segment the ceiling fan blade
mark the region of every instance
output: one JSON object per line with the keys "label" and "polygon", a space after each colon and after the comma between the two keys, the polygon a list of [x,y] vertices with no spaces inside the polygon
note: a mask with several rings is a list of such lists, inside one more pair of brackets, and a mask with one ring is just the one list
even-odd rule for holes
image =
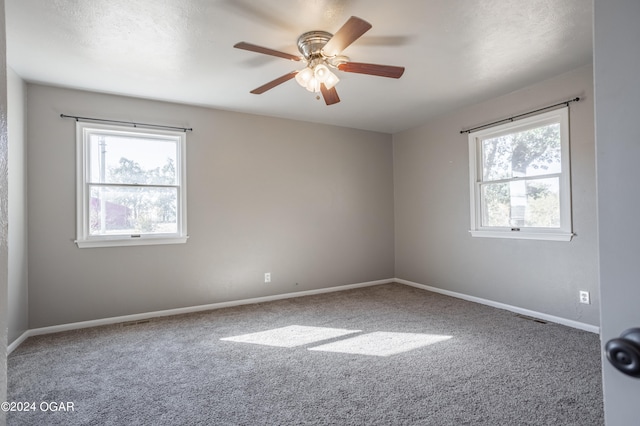
{"label": "ceiling fan blade", "polygon": [[326,44],[323,48],[322,51],[325,55],[330,57],[338,55],[346,48],[366,32],[373,27],[371,24],[358,17],[352,16],[333,36]]}
{"label": "ceiling fan blade", "polygon": [[293,71],[280,77],[261,86],[253,90],[249,93],[256,94],[261,94],[287,81],[295,77],[298,71]]}
{"label": "ceiling fan blade", "polygon": [[324,83],[321,83],[321,92],[325,101],[326,105],[332,105],[337,103],[340,102],[340,99],[334,86],[330,89],[327,88]]}
{"label": "ceiling fan blade", "polygon": [[279,51],[256,45],[249,43],[243,42],[239,42],[232,47],[236,48],[241,49],[263,54],[289,59],[293,61],[300,61],[302,57]]}
{"label": "ceiling fan blade", "polygon": [[393,78],[399,78],[403,75],[405,68],[396,66],[373,64],[353,62],[347,62],[338,66],[339,70],[346,72],[358,73]]}

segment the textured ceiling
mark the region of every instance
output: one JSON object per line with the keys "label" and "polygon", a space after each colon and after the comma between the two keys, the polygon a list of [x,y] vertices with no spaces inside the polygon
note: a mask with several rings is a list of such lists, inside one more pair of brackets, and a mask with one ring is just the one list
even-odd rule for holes
{"label": "textured ceiling", "polygon": [[[8,65],[27,81],[281,117],[391,133],[419,125],[428,119],[460,107],[495,97],[586,64],[592,61],[592,1],[584,0],[366,0],[6,0]],[[404,66],[407,70],[399,80],[337,71],[341,81],[336,87],[342,102],[328,107],[292,80],[258,96],[249,91],[292,70],[303,68],[301,63],[232,48],[236,42],[245,41],[298,55],[296,40],[301,33],[312,30],[336,31],[352,15],[368,20],[374,27],[343,52],[354,61]]]}

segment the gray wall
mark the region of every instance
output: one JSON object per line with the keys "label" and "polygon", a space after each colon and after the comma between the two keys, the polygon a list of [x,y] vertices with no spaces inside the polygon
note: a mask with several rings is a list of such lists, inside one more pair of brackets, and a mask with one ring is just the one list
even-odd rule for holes
{"label": "gray wall", "polygon": [[[640,28],[637,24],[640,14],[640,3],[636,0],[595,0],[594,5],[594,54],[596,134],[600,275],[601,297],[601,339],[603,346],[611,339],[619,336],[624,330],[634,327],[640,327],[640,310],[637,305],[640,298],[640,286],[637,279],[640,274],[640,229],[636,224],[640,203],[640,170],[637,163],[640,156],[640,139],[638,135],[638,120],[640,116],[640,85],[637,80],[640,73],[640,58],[638,47]],[[639,424],[638,405],[640,398],[640,380],[623,374],[617,370],[603,357],[603,378],[605,421],[608,426]]]}
{"label": "gray wall", "polygon": [[[393,136],[350,129],[31,84],[27,85],[28,182],[29,324],[30,328],[378,280],[394,277],[590,324],[599,325],[596,232],[592,68],[588,66],[499,98],[460,110]],[[195,129],[188,136],[189,243],[183,245],[80,249],[75,246],[75,122],[59,118],[60,113],[191,126]],[[469,234],[469,197],[467,136],[458,134],[463,129],[579,95],[584,100],[571,106],[571,144],[574,238],[570,243],[472,238]],[[592,305],[578,304],[578,290],[591,291]],[[273,283],[263,284],[263,272],[272,272]]]}
{"label": "gray wall", "polygon": [[[395,245],[396,277],[422,284],[503,303],[593,325],[599,325],[597,263],[596,213],[592,66],[587,66],[519,91],[431,120],[420,127],[393,135],[395,191]],[[482,238],[472,238],[468,232],[470,226],[468,148],[467,134],[460,135],[461,130],[565,100],[579,95],[583,100],[570,106],[571,159],[574,239],[570,242],[555,242]],[[591,291],[592,303],[588,305],[578,303],[578,290]]]}
{"label": "gray wall", "polygon": [[[7,311],[8,287],[8,161],[7,116],[6,63],[6,39],[4,14],[5,10],[4,0],[0,0],[0,402],[6,401],[7,379],[7,341],[8,319]],[[0,409],[0,425],[4,425],[6,421],[4,412]]]}
{"label": "gray wall", "polygon": [[8,232],[8,341],[12,342],[28,329],[28,292],[27,269],[27,224],[26,181],[25,108],[26,86],[22,79],[12,70],[8,67],[7,74],[8,108],[8,123],[9,167],[8,175],[9,185],[8,189],[9,203],[8,219],[11,225]]}
{"label": "gray wall", "polygon": [[[29,265],[29,328],[33,328],[124,315],[386,279],[394,277],[392,144],[390,135],[202,108],[28,84],[27,90]],[[75,121],[60,118],[60,113],[194,127],[187,137],[188,244],[180,245],[78,249],[73,242],[75,235]],[[272,283],[264,284],[264,272],[272,272]]]}

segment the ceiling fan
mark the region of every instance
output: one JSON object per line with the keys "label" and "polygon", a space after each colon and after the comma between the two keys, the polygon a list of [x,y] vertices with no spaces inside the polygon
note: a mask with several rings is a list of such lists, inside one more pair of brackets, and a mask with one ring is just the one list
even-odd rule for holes
{"label": "ceiling fan", "polygon": [[340,102],[335,86],[340,79],[330,70],[335,69],[345,72],[357,73],[392,78],[400,78],[404,72],[404,67],[354,62],[350,61],[348,57],[341,54],[343,50],[372,28],[371,24],[360,18],[353,16],[334,34],[324,31],[314,31],[306,32],[299,36],[297,44],[302,57],[245,42],[239,42],[233,46],[236,48],[296,61],[304,61],[306,65],[305,69],[292,71],[253,90],[249,93],[261,94],[291,79],[295,78],[297,82],[308,90],[315,93],[321,92],[326,104],[331,105]]}

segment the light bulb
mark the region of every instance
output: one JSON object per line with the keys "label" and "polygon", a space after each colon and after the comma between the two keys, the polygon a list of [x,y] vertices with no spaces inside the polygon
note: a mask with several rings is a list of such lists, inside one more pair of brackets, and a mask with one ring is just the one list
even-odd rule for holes
{"label": "light bulb", "polygon": [[314,71],[314,75],[316,79],[322,83],[326,81],[330,74],[332,74],[328,68],[324,65],[320,64],[315,67]]}

